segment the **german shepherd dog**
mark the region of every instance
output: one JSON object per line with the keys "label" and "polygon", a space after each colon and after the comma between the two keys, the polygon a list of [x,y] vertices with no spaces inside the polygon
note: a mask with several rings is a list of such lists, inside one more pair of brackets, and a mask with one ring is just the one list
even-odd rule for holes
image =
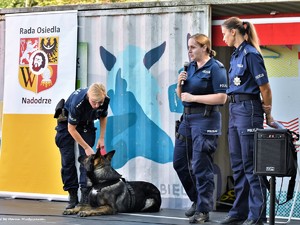
{"label": "german shepherd dog", "polygon": [[111,215],[124,212],[157,212],[160,210],[161,202],[161,197],[160,192],[156,186],[151,183],[142,181],[133,181],[129,182],[124,180],[118,172],[112,168],[111,163],[112,158],[115,153],[115,150],[111,151],[104,155],[101,155],[100,150],[97,150],[96,154],[89,156],[83,156],[79,157],[79,162],[87,169],[88,186],[90,189],[88,196],[88,204],[80,204],[76,207],[72,209],[68,209],[63,212],[64,215],[76,214],[82,217],[98,215]]}

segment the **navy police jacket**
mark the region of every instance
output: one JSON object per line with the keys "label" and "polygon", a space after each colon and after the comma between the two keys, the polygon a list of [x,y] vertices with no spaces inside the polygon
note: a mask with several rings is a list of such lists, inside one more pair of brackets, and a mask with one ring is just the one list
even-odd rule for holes
{"label": "navy police jacket", "polygon": [[68,123],[72,124],[73,125],[77,125],[81,122],[85,123],[88,122],[86,121],[91,122],[102,117],[106,117],[108,113],[107,111],[110,98],[108,97],[107,96],[103,104],[98,107],[97,109],[93,109],[90,104],[87,95],[88,88],[81,88],[76,90],[75,90],[69,97],[66,102],[64,108],[66,109],[68,113]]}
{"label": "navy police jacket", "polygon": [[268,79],[267,73],[262,55],[251,45],[245,41],[237,48],[236,48],[231,57],[229,73],[229,87],[226,94],[260,94],[259,86],[269,82]]}
{"label": "navy police jacket", "polygon": [[[212,57],[203,67],[197,69],[197,62],[191,62],[187,70],[187,74],[188,76],[184,83],[182,87],[182,92],[187,92],[194,95],[202,95],[218,93],[226,93],[227,85],[227,79],[226,70],[223,64],[217,60]],[[193,107],[199,105],[199,103],[191,102],[183,102],[183,105],[186,106]]]}

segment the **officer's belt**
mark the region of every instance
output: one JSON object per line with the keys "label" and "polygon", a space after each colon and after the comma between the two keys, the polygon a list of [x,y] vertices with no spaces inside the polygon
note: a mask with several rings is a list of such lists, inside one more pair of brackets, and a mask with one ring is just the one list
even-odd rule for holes
{"label": "officer's belt", "polygon": [[228,96],[229,98],[229,102],[232,103],[238,103],[243,101],[252,100],[260,100],[260,95],[246,94],[238,94],[234,95],[230,95]]}
{"label": "officer's belt", "polygon": [[94,125],[94,122],[92,121],[80,121],[78,124],[78,126],[89,126]]}
{"label": "officer's belt", "polygon": [[[94,126],[94,122],[92,121],[82,121],[78,123],[77,126],[80,127],[87,127]],[[58,123],[63,123],[67,124],[68,123],[67,119],[65,120],[58,120]]]}
{"label": "officer's belt", "polygon": [[217,112],[219,111],[219,107],[217,106],[208,105],[204,105],[202,106],[186,107],[184,107],[184,113],[187,114],[195,114],[204,113],[206,111],[211,111],[209,112],[213,111]]}

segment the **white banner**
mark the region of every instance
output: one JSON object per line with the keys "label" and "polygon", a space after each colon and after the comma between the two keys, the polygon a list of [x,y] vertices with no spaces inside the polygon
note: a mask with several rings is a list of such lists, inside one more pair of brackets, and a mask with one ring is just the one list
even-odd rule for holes
{"label": "white banner", "polygon": [[4,99],[4,113],[33,114],[48,114],[52,113],[55,106],[60,99],[62,93],[74,90],[75,86],[76,64],[77,36],[77,11],[69,12],[52,12],[28,14],[8,15],[6,19],[5,76]]}
{"label": "white banner", "polygon": [[44,196],[48,199],[50,195],[66,195],[62,188],[62,183],[60,174],[61,162],[59,151],[55,143],[55,131],[56,121],[53,117],[56,105],[61,98],[67,98],[75,88],[77,51],[77,11],[66,11],[62,12],[49,12],[29,14],[18,14],[6,16],[4,95],[2,141],[0,163],[0,194],[15,193],[25,193],[34,196]]}

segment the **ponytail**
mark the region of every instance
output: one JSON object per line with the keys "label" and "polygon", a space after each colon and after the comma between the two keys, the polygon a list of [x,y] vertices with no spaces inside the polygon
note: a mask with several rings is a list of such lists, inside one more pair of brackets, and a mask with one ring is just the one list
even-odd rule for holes
{"label": "ponytail", "polygon": [[245,32],[246,36],[245,37],[246,41],[256,48],[258,52],[262,53],[261,52],[261,49],[260,49],[258,36],[255,28],[253,24],[249,22],[243,22],[243,24],[245,28]]}
{"label": "ponytail", "polygon": [[261,50],[259,44],[259,39],[254,26],[251,22],[246,21],[242,21],[237,17],[230,17],[223,22],[222,26],[223,26],[227,29],[236,29],[244,38],[247,42],[257,49],[257,51],[261,53]]}

